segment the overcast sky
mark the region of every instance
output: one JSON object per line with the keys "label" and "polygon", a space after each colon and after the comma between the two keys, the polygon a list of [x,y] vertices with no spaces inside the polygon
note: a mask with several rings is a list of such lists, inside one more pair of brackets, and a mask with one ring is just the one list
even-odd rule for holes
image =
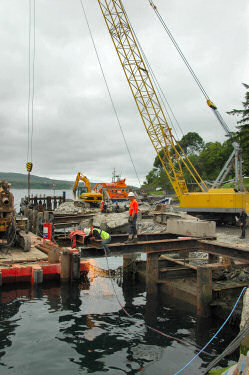
{"label": "overcast sky", "polygon": [[[73,180],[79,170],[87,175],[91,181],[110,180],[114,166],[130,184],[139,185],[136,177],[110,101],[82,11],[80,0],[36,0],[36,41],[33,150],[33,174],[61,179]],[[249,83],[249,40],[248,36],[249,0],[154,0],[161,14],[211,99],[216,103],[220,112],[230,128],[235,129],[235,119],[225,113],[234,108],[240,108],[245,92],[241,82]],[[0,171],[25,173],[27,157],[28,123],[27,119],[28,105],[28,56],[29,0],[0,0],[0,123],[1,127],[0,138],[1,160]],[[205,100],[162,27],[147,0],[124,0],[124,5],[141,44],[180,125],[184,134],[190,131],[198,132],[205,141],[225,141],[225,133],[206,104]],[[129,148],[141,182],[152,167],[155,154],[139,115],[103,19],[97,0],[83,0],[97,48]]]}

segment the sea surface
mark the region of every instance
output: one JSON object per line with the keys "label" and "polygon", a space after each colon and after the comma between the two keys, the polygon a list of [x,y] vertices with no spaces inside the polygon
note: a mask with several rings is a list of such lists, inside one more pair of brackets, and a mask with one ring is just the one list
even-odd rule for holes
{"label": "sea surface", "polygon": [[[108,268],[105,258],[90,259],[92,266],[87,279],[75,284],[45,284],[41,287],[33,288],[24,285],[18,289],[0,289],[0,374],[50,375],[75,374],[99,374],[120,375],[125,374],[172,375],[185,366],[210,339],[223,322],[216,319],[199,319],[189,306],[170,297],[147,297],[143,284],[139,284],[120,276],[108,278],[98,273]],[[213,355],[222,352],[238,332],[230,326],[226,326],[209,346],[206,351]],[[202,353],[181,373],[191,375],[203,374],[205,367],[214,358]],[[110,269],[117,270],[123,263],[122,257],[109,257],[108,261]],[[233,363],[231,359],[220,362],[223,366]],[[152,327],[155,331],[147,327]]]}
{"label": "sea surface", "polygon": [[[186,365],[216,332],[223,322],[215,318],[205,319],[198,318],[190,306],[171,297],[159,296],[147,296],[144,284],[140,284],[119,273],[123,263],[123,256],[106,258],[88,259],[91,265],[90,272],[87,278],[73,284],[48,283],[36,288],[24,284],[17,288],[0,288],[0,374],[49,375],[103,374],[114,375],[133,374],[156,375],[173,375]],[[237,334],[236,329],[227,325],[205,350],[213,355],[221,353],[224,349]],[[202,353],[180,374],[198,375],[203,373],[205,368],[214,358]],[[21,190],[13,190],[17,204],[26,192]],[[220,365],[224,366],[233,363],[231,356],[228,360],[223,360]],[[111,270],[112,278],[108,277],[108,266]],[[50,190],[41,192],[51,194]]]}

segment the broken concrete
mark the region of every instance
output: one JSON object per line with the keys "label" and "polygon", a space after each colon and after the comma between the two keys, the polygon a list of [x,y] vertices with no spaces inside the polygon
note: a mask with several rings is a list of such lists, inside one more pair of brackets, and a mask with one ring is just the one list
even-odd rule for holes
{"label": "broken concrete", "polygon": [[128,212],[126,211],[127,212],[116,213],[102,214],[98,214],[94,216],[92,225],[106,231],[110,233],[127,233],[128,231]]}
{"label": "broken concrete", "polygon": [[72,215],[82,213],[97,213],[99,210],[99,208],[93,208],[95,207],[90,208],[88,203],[77,201],[70,201],[68,202],[62,203],[60,206],[53,211],[54,215]]}
{"label": "broken concrete", "polygon": [[152,216],[153,214],[154,220],[155,222],[163,224],[167,224],[168,219],[181,219],[186,220],[199,221],[199,219],[186,213],[182,212],[174,212],[172,208],[167,208],[166,210],[162,210],[156,211],[151,212]]}

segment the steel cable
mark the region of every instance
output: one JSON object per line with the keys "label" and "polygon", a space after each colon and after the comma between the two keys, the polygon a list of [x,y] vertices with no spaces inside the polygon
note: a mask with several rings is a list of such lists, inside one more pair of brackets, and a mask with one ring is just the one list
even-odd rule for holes
{"label": "steel cable", "polygon": [[186,58],[175,39],[174,38],[171,32],[167,26],[164,20],[160,14],[157,8],[153,2],[152,0],[148,0],[159,20],[167,33],[173,44],[177,50],[188,69],[206,99],[209,99],[209,97],[201,83],[190,65]]}
{"label": "steel cable", "polygon": [[239,346],[241,342],[249,333],[249,320],[247,320],[245,327],[228,346],[217,358],[212,361],[206,369],[204,375],[208,373],[213,367],[219,363],[221,359],[222,359],[226,356],[234,352]]}
{"label": "steel cable", "polygon": [[84,15],[89,32],[93,45],[97,58],[101,71],[108,93],[117,121],[124,141],[131,162],[136,176],[139,183],[139,186],[141,186],[141,183],[130,151],[123,131],[119,117],[113,100],[109,86],[107,82],[106,76],[102,65],[100,59],[95,42],[93,36],[85,9],[84,5],[82,0],[80,0],[80,2]]}
{"label": "steel cable", "polygon": [[[184,134],[180,125],[174,114],[174,113],[157,79],[144,51],[139,41],[135,31],[129,19],[128,15],[125,10],[125,12],[126,16],[137,43],[145,62],[145,64],[148,68],[151,74],[152,80],[157,90],[159,96],[166,112],[170,123],[171,123],[171,125],[174,130],[177,137],[178,138],[177,132],[175,128],[174,124],[171,118],[171,116],[173,117],[182,135],[184,135]],[[172,114],[170,116],[169,110],[168,112],[167,105],[171,113]]]}
{"label": "steel cable", "polygon": [[[33,8],[32,5],[32,0],[29,0],[29,14],[28,37],[28,100],[27,117],[28,127],[27,162],[30,161],[32,162],[33,154],[33,141],[34,119],[34,107],[35,85],[35,61],[36,39],[36,5],[35,0],[33,0]],[[31,44],[33,40],[32,48],[31,49]],[[32,25],[33,27],[33,35],[32,32]],[[32,53],[31,52],[32,49]]]}

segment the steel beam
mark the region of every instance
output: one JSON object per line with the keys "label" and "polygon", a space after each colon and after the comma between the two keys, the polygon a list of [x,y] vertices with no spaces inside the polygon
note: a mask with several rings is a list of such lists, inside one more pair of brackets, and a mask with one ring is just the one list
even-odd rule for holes
{"label": "steel beam", "polygon": [[198,240],[200,252],[201,251],[203,251],[214,255],[223,256],[234,259],[244,261],[244,260],[249,261],[249,247],[244,247],[234,246],[227,243],[220,243],[216,241]]}
{"label": "steel beam", "polygon": [[[170,240],[144,241],[140,241],[136,243],[132,243],[124,244],[126,243],[107,244],[112,253],[127,253],[142,252],[153,253],[160,252],[165,253],[163,252],[184,251],[198,251],[198,241],[194,239],[172,239]],[[85,255],[92,255],[97,252],[97,254],[103,253],[101,246],[97,247],[82,247],[80,248],[82,256]]]}

